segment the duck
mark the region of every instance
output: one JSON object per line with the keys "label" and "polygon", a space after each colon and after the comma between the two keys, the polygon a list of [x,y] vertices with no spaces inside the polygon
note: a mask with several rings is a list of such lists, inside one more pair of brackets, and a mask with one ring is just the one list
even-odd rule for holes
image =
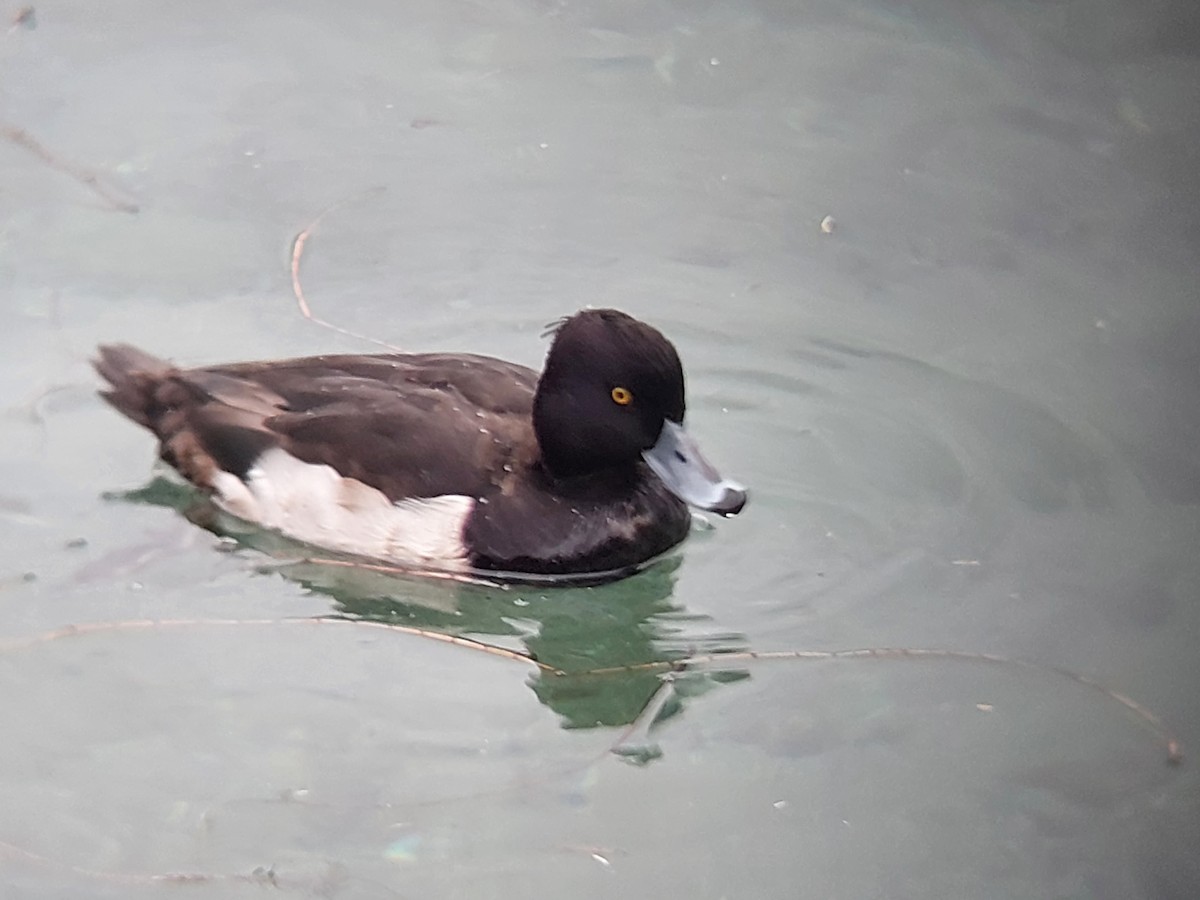
{"label": "duck", "polygon": [[159,457],[227,514],[304,544],[417,572],[483,573],[516,580],[619,577],[637,570],[682,542],[692,526],[691,506],[729,518],[744,509],[748,495],[742,484],[722,478],[684,427],[686,407],[683,366],[674,345],[657,329],[616,309],[585,309],[550,325],[552,339],[541,374],[523,365],[472,353],[403,353],[320,356],[182,368],[128,344],[102,344],[92,365],[108,385],[99,393],[116,410],[157,436]]}

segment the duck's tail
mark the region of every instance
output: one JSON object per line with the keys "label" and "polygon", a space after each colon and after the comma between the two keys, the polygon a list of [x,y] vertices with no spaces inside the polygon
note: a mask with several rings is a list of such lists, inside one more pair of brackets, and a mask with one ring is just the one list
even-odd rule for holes
{"label": "duck's tail", "polygon": [[155,430],[155,420],[160,412],[155,395],[156,388],[174,367],[168,362],[128,344],[100,345],[98,358],[93,361],[94,369],[111,385],[110,389],[99,391],[102,397],[125,416],[151,430]]}

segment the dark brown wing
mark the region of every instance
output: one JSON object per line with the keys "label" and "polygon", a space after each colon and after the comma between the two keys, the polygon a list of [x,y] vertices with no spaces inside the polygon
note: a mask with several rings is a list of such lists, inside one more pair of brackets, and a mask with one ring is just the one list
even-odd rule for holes
{"label": "dark brown wing", "polygon": [[292,411],[298,412],[327,403],[331,397],[340,394],[360,395],[388,389],[413,394],[418,387],[443,392],[465,402],[459,407],[530,416],[538,375],[526,367],[480,354],[420,354],[323,356],[253,363],[244,363],[186,371],[218,373],[264,386],[285,399]]}

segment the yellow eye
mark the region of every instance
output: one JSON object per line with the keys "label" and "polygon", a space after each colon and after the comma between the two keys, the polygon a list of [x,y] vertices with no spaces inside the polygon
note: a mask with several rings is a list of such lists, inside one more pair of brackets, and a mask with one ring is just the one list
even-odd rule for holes
{"label": "yellow eye", "polygon": [[618,386],[612,389],[611,394],[612,399],[617,405],[626,406],[632,403],[633,399],[632,393],[626,388]]}

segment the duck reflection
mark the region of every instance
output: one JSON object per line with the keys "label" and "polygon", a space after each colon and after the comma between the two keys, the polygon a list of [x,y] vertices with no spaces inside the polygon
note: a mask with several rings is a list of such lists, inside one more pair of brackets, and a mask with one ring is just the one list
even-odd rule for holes
{"label": "duck reflection", "polygon": [[[521,652],[565,674],[536,671],[529,684],[541,701],[561,716],[566,727],[581,728],[629,724],[639,715],[661,684],[661,669],[617,671],[611,669],[680,659],[697,652],[716,652],[741,646],[739,635],[696,636],[693,629],[704,620],[688,614],[671,599],[682,558],[670,557],[629,578],[610,584],[578,588],[546,588],[517,585],[498,587],[441,583],[419,578],[397,578],[359,570],[308,563],[288,564],[276,570],[310,589],[331,596],[339,612],[351,617],[428,629],[465,636]],[[706,674],[696,673],[680,676],[674,685],[677,699],[702,692],[711,682]],[[664,716],[680,711],[678,701],[663,711]],[[599,669],[608,670],[603,674],[586,674]]]}
{"label": "duck reflection", "polygon": [[[648,664],[667,663],[695,655],[735,652],[747,648],[744,635],[707,631],[708,617],[688,612],[673,596],[683,556],[677,552],[624,579],[590,586],[468,583],[378,572],[368,569],[303,560],[287,561],[305,549],[275,534],[255,530],[224,515],[186,486],[161,478],[121,499],[175,508],[193,522],[236,542],[235,547],[259,551],[275,559],[260,566],[332,599],[334,612],[345,617],[453,634],[522,653],[563,674],[535,670],[529,685],[541,702],[558,714],[567,729],[632,724],[662,686],[663,667],[647,668]],[[680,712],[689,700],[719,684],[745,676],[726,671],[676,673],[670,701],[658,716],[659,721]]]}

